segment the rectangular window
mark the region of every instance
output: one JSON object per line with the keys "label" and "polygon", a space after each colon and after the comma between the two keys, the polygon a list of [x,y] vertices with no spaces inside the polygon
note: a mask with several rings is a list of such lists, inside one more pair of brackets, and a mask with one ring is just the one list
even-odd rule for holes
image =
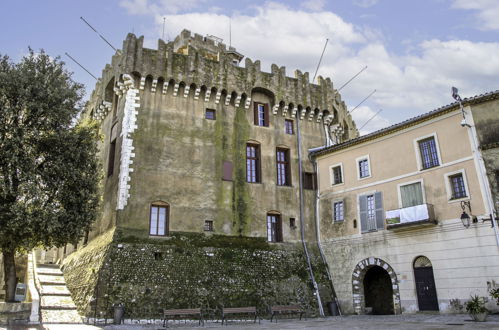
{"label": "rectangular window", "polygon": [[277,185],[284,186],[290,186],[291,184],[290,176],[289,159],[289,150],[287,149],[282,149],[278,148],[276,152],[277,163]]}
{"label": "rectangular window", "polygon": [[341,165],[337,165],[339,166],[334,166],[332,169],[332,183],[333,185],[343,183],[342,169]]}
{"label": "rectangular window", "polygon": [[467,195],[464,181],[462,173],[461,173],[456,174],[448,176],[451,189],[451,199],[458,199],[467,197]]}
{"label": "rectangular window", "polygon": [[216,111],[213,109],[206,109],[205,114],[205,119],[214,120],[216,119]]}
{"label": "rectangular window", "polygon": [[294,128],[293,121],[291,120],[286,119],[285,122],[285,133],[288,134],[293,135],[294,133]]}
{"label": "rectangular window", "polygon": [[294,218],[289,218],[290,228],[295,229],[296,227],[296,219]]}
{"label": "rectangular window", "polygon": [[256,103],[255,101],[254,106],[254,125],[268,127],[269,125],[269,117],[268,104]]}
{"label": "rectangular window", "polygon": [[282,242],[282,232],[281,219],[279,214],[267,214],[267,227],[268,241],[271,242]]}
{"label": "rectangular window", "polygon": [[499,193],[499,170],[496,170],[495,173],[496,187],[496,189]]}
{"label": "rectangular window", "polygon": [[261,182],[260,173],[260,154],[259,145],[251,144],[247,144],[246,149],[246,162],[247,182],[253,183],[257,183]]}
{"label": "rectangular window", "polygon": [[344,221],[344,202],[342,201],[337,201],[333,203],[333,221]]}
{"label": "rectangular window", "polygon": [[168,206],[152,205],[150,211],[150,236],[166,236],[168,233]]}
{"label": "rectangular window", "polygon": [[317,178],[315,173],[309,172],[303,172],[303,188],[305,189],[312,190],[316,190],[317,188]]}
{"label": "rectangular window", "polygon": [[421,182],[411,183],[413,184],[400,185],[400,196],[401,200],[402,208],[405,208],[424,204],[423,198],[423,194]]}
{"label": "rectangular window", "polygon": [[439,166],[439,162],[437,149],[434,136],[418,141],[419,148],[420,152],[422,169],[427,169],[432,167]]}
{"label": "rectangular window", "polygon": [[107,173],[108,177],[112,175],[113,175],[114,169],[115,158],[116,148],[116,139],[114,139],[110,144],[109,148],[108,165],[108,169]]}
{"label": "rectangular window", "polygon": [[213,221],[211,220],[205,220],[204,227],[204,231],[208,232],[212,232],[213,230]]}
{"label": "rectangular window", "polygon": [[359,161],[358,162],[359,178],[365,178],[370,176],[369,163],[368,159],[363,159]]}
{"label": "rectangular window", "polygon": [[372,194],[364,195],[359,196],[359,212],[361,223],[361,230],[364,234],[364,232],[369,232],[384,229],[384,215],[382,197],[382,192],[376,192]]}

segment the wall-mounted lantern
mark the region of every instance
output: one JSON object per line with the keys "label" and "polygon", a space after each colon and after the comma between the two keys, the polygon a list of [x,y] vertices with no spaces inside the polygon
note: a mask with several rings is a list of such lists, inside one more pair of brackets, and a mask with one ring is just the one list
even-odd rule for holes
{"label": "wall-mounted lantern", "polygon": [[[470,201],[461,201],[460,206],[461,204],[462,213],[460,218],[465,228],[469,228],[470,224],[470,222],[477,223],[478,221],[477,217],[472,215],[471,206]],[[466,207],[468,208],[469,213],[470,214],[466,213]]]}

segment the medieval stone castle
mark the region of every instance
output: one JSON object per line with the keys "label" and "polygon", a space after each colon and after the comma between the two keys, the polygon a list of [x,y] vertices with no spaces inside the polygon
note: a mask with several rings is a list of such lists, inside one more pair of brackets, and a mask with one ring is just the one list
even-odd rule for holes
{"label": "medieval stone castle", "polygon": [[317,242],[314,212],[316,185],[315,169],[308,158],[308,149],[322,145],[328,141],[341,142],[358,135],[355,124],[329,78],[318,77],[317,85],[310,82],[309,74],[295,71],[294,78],[287,77],[285,68],[272,65],[270,73],[261,71],[260,62],[248,59],[240,66],[243,55],[218,40],[184,31],[172,42],[166,43],[159,39],[157,50],[143,48],[143,39],[129,34],[110,64],[106,66],[87,106],[85,115],[99,121],[102,137],[100,157],[106,171],[102,186],[103,202],[100,216],[85,242],[85,246],[65,259],[64,270],[67,283],[80,310],[88,315],[119,302],[145,316],[161,308],[183,308],[198,305],[211,310],[223,306],[257,305],[263,312],[272,304],[300,303],[315,314],[327,302],[333,299],[330,279]]}

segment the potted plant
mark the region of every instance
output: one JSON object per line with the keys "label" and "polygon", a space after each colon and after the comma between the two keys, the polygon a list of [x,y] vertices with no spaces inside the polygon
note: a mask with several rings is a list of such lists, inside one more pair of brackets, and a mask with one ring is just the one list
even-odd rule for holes
{"label": "potted plant", "polygon": [[492,297],[496,300],[496,304],[499,305],[499,287],[497,288],[491,289],[489,292]]}
{"label": "potted plant", "polygon": [[473,295],[475,296],[471,296],[471,298],[466,304],[466,310],[470,315],[474,321],[483,322],[487,319],[488,311],[485,307],[485,302],[483,298],[484,297],[480,297],[477,295]]}

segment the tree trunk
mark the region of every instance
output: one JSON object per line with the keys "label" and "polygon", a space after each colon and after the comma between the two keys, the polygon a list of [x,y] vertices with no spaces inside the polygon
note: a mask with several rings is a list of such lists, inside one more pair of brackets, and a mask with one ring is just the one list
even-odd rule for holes
{"label": "tree trunk", "polygon": [[15,251],[3,250],[4,273],[5,277],[6,293],[5,302],[14,302],[15,297],[15,293],[17,281],[16,277],[15,258]]}

